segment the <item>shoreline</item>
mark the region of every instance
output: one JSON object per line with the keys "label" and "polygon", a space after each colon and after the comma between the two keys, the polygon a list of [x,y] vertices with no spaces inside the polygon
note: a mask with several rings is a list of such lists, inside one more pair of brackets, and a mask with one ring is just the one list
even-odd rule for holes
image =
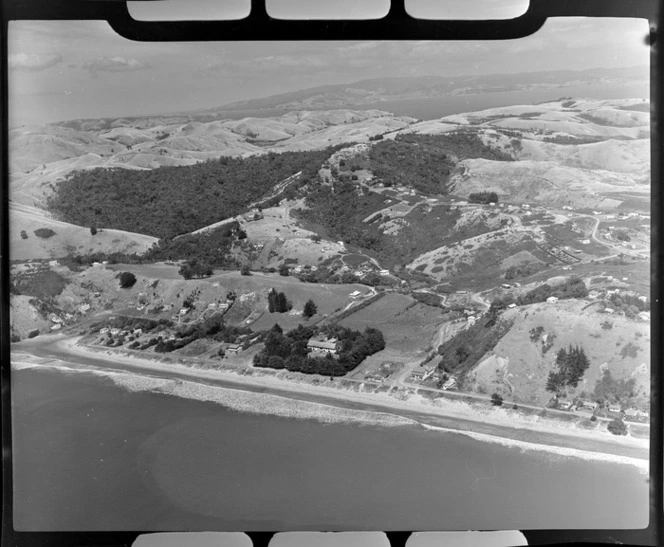
{"label": "shoreline", "polygon": [[[133,391],[148,391],[221,404],[240,411],[316,420],[328,423],[351,421],[381,425],[418,425],[429,430],[464,434],[477,440],[519,447],[523,450],[539,450],[589,459],[629,463],[647,471],[649,463],[649,440],[612,436],[609,432],[593,431],[535,416],[521,416],[509,409],[489,407],[485,410],[476,408],[467,403],[443,399],[430,400],[418,395],[398,399],[385,393],[367,393],[282,379],[269,375],[244,376],[236,372],[203,369],[177,364],[168,364],[105,350],[98,350],[77,345],[78,337],[55,341],[42,356],[26,349],[13,355],[12,366],[16,368],[46,367],[85,371],[111,376],[115,383]],[[21,361],[20,353],[43,362]]]}

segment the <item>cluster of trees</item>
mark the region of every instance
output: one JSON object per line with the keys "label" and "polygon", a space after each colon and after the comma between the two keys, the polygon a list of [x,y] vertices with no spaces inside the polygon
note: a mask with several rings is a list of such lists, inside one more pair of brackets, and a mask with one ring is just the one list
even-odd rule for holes
{"label": "cluster of trees", "polygon": [[312,317],[317,313],[318,309],[317,305],[315,303],[312,299],[309,299],[305,304],[303,310],[303,316],[306,320]]}
{"label": "cluster of trees", "polygon": [[567,387],[577,387],[579,382],[590,365],[590,363],[582,347],[569,345],[569,348],[562,348],[557,352],[555,364],[558,369],[550,372],[547,381],[546,389],[551,392],[560,393]]}
{"label": "cluster of trees", "polygon": [[165,319],[156,320],[145,318],[141,318],[130,316],[115,315],[112,319],[106,319],[102,321],[94,323],[90,326],[90,332],[97,332],[103,327],[107,327],[128,330],[140,329],[144,332],[148,332],[164,328],[173,327],[172,321]]}
{"label": "cluster of trees", "polygon": [[181,275],[186,279],[207,277],[213,275],[213,269],[211,265],[205,261],[201,261],[196,258],[192,258],[182,265],[178,272]]}
{"label": "cluster of trees", "polygon": [[541,268],[537,263],[523,263],[516,265],[510,266],[505,272],[504,276],[505,280],[510,280],[522,277],[526,277],[535,273]]}
{"label": "cluster of trees", "polygon": [[[240,240],[242,231],[238,222],[234,221],[207,232],[200,234],[188,234],[173,239],[169,238],[159,240],[157,244],[149,249],[144,256],[144,261],[177,260],[197,261],[210,268],[238,268],[237,261],[229,255],[234,242]],[[200,271],[200,267],[194,271]],[[199,275],[191,275],[196,278]]]}
{"label": "cluster of trees", "polygon": [[498,203],[498,196],[496,192],[492,192],[482,191],[484,192],[472,193],[469,196],[469,203],[478,203],[485,204],[494,203]]}
{"label": "cluster of trees", "polygon": [[323,163],[337,148],[329,148],[324,150],[295,152],[273,153],[245,158],[222,158],[186,166],[166,166],[151,170],[136,170],[100,168],[75,172],[57,186],[56,192],[48,200],[47,207],[65,221],[84,226],[103,226],[151,235],[163,239],[190,232],[224,218],[238,215],[250,204],[269,193],[276,183],[302,170],[302,178],[312,178]]}
{"label": "cluster of trees", "polygon": [[501,161],[513,161],[511,156],[499,150],[486,145],[474,132],[456,131],[439,135],[402,134],[391,140],[383,140],[373,145],[369,152],[372,172],[387,186],[403,185],[428,194],[446,194],[448,181],[458,161],[469,158],[482,158]]}
{"label": "cluster of trees", "polygon": [[293,306],[291,302],[287,298],[284,292],[277,292],[273,287],[268,294],[268,309],[270,313],[284,313],[291,310]]}
{"label": "cluster of trees", "polygon": [[627,435],[628,431],[627,432],[627,427],[623,420],[619,418],[614,418],[607,426],[608,431],[615,435],[621,436],[623,435]]}
{"label": "cluster of trees", "polygon": [[649,300],[641,301],[637,295],[629,294],[612,294],[609,298],[613,309],[624,312],[626,317],[631,318],[635,318],[641,311],[650,311],[650,304]]}
{"label": "cluster of trees", "polygon": [[232,343],[236,343],[240,337],[251,334],[252,330],[248,327],[227,325],[223,319],[223,314],[215,314],[200,322],[186,327],[180,330],[176,334],[176,338],[172,340],[166,340],[158,339],[155,348],[155,352],[161,353],[170,352],[181,348],[200,338],[208,338],[219,342]]}
{"label": "cluster of trees", "polygon": [[376,226],[364,224],[361,220],[383,206],[384,197],[374,192],[369,192],[358,195],[355,185],[350,182],[339,182],[332,188],[325,185],[319,185],[309,192],[306,199],[307,208],[296,212],[299,216],[308,221],[322,226],[332,238],[367,249],[377,251],[381,250],[381,235]]}
{"label": "cluster of trees", "polygon": [[133,273],[124,271],[120,273],[116,276],[119,280],[120,286],[122,288],[130,288],[134,286],[137,280],[135,275]]}
{"label": "cluster of trees", "polygon": [[51,229],[47,228],[40,228],[32,232],[38,237],[39,237],[43,239],[47,239],[57,234],[56,233],[56,232]]}
{"label": "cluster of trees", "polygon": [[560,299],[583,298],[588,295],[588,290],[583,280],[577,277],[572,277],[561,285],[551,286],[546,283],[530,291],[524,295],[517,298],[517,304],[523,305],[546,301],[548,297],[554,296]]}
{"label": "cluster of trees", "polygon": [[597,380],[594,391],[594,399],[601,404],[605,402],[616,403],[625,403],[635,396],[635,379],[633,378],[616,380],[612,375],[610,370],[606,369],[603,373],[602,377]]}
{"label": "cluster of trees", "polygon": [[492,307],[486,314],[473,325],[461,331],[438,347],[438,352],[442,357],[439,367],[443,372],[456,374],[458,383],[462,383],[465,376],[480,360],[487,352],[491,351],[511,327],[511,322],[500,320],[499,308]]}
{"label": "cluster of trees", "polygon": [[239,337],[246,335],[251,334],[252,330],[248,327],[227,325],[224,321],[223,314],[217,313],[196,324],[188,326],[178,332],[177,336],[181,338],[193,337],[194,339],[203,338],[210,338],[220,342],[232,343],[236,343]]}
{"label": "cluster of trees", "polygon": [[[321,329],[299,325],[297,329],[292,330],[285,334],[279,325],[275,325],[268,333],[264,340],[265,348],[253,358],[255,366],[330,376],[341,376],[357,367],[366,357],[384,349],[385,343],[382,333],[376,329],[368,328],[363,332],[355,331],[336,325],[329,326]],[[336,338],[340,343],[340,350],[337,357],[330,355],[323,357],[310,357],[307,348],[307,341],[317,334],[323,334],[331,338]]]}

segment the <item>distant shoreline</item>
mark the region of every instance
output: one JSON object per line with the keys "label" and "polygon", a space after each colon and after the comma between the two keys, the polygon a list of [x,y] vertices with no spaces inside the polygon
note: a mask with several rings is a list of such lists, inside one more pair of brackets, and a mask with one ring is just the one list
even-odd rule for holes
{"label": "distant shoreline", "polygon": [[12,357],[12,365],[16,368],[43,366],[109,375],[114,382],[132,391],[151,391],[197,400],[214,402],[240,411],[316,420],[324,422],[352,421],[386,426],[417,424],[429,430],[464,434],[477,440],[532,450],[545,451],[565,456],[635,465],[642,470],[648,470],[649,440],[629,437],[613,437],[607,432],[585,430],[574,426],[536,417],[525,417],[508,409],[487,407],[485,412],[466,403],[439,399],[434,403],[417,396],[402,400],[383,393],[365,393],[280,379],[273,376],[243,376],[229,371],[207,370],[181,365],[161,363],[113,352],[109,350],[100,351],[76,345],[77,339],[49,339],[36,347],[34,353],[27,346],[24,354],[19,347]]}

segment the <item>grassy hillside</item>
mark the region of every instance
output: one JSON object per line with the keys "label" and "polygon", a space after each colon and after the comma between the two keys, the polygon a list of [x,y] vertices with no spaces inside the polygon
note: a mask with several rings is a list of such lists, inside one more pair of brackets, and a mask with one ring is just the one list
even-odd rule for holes
{"label": "grassy hillside", "polygon": [[[59,258],[74,254],[79,255],[95,253],[143,253],[156,243],[156,238],[146,235],[124,231],[108,229],[99,230],[93,236],[89,228],[49,219],[42,210],[11,202],[9,212],[9,224],[10,260],[17,260]],[[38,237],[44,228],[51,232],[50,238]]]}
{"label": "grassy hillside", "polygon": [[558,302],[554,305],[544,303],[525,306],[503,312],[503,317],[513,322],[513,326],[484,358],[468,377],[468,387],[484,393],[497,391],[523,402],[544,404],[554,395],[546,390],[547,377],[554,368],[556,354],[560,349],[578,345],[583,348],[591,364],[577,388],[568,388],[568,396],[592,396],[597,380],[601,379],[603,370],[609,370],[614,379],[635,379],[636,399],[646,399],[649,392],[650,334],[650,324],[636,322],[625,317],[600,314],[592,308],[586,308],[588,301],[572,299]]}

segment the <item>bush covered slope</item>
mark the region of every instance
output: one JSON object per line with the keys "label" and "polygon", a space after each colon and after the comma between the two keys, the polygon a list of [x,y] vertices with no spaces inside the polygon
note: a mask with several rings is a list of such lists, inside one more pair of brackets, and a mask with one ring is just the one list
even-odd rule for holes
{"label": "bush covered slope", "polygon": [[225,218],[239,214],[251,203],[266,195],[279,182],[301,171],[301,180],[305,181],[317,171],[323,161],[332,153],[331,148],[319,151],[274,153],[246,158],[223,158],[189,166],[163,167],[152,170],[98,169],[77,172],[58,185],[55,195],[48,200],[48,208],[65,221],[84,226],[102,226],[150,235],[160,238],[169,238],[201,228]]}

